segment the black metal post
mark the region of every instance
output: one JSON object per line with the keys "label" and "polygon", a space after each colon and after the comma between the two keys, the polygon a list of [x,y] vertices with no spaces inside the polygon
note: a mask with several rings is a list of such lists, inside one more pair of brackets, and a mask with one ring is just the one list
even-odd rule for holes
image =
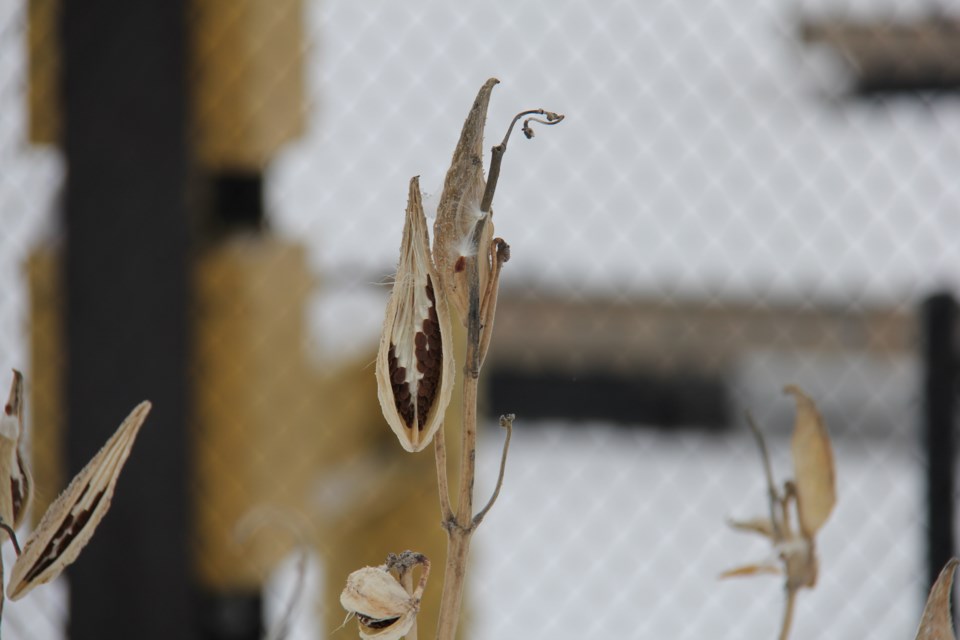
{"label": "black metal post", "polygon": [[[207,176],[210,193],[210,202],[204,211],[207,223],[204,230],[204,240],[210,242],[221,240],[233,233],[262,231],[265,226],[262,174],[254,172],[219,172]],[[259,589],[235,589],[226,591],[204,591],[201,595],[200,627],[202,640],[258,640],[264,636],[263,597]]]}
{"label": "black metal post", "polygon": [[64,149],[67,171],[64,205],[66,238],[65,256],[68,432],[67,446],[70,471],[75,473],[96,452],[132,407],[142,399],[152,399],[154,406],[121,477],[113,505],[91,542],[70,571],[69,636],[75,639],[162,640],[197,638],[196,608],[188,545],[187,472],[188,361],[189,149],[187,141],[186,0],[82,0],[62,3],[61,46],[63,65]]}
{"label": "black metal post", "polygon": [[958,371],[957,328],[957,303],[950,293],[937,293],[924,302],[922,312],[924,385],[923,415],[925,443],[928,461],[927,476],[927,497],[928,585],[932,585],[945,564],[954,554],[955,447],[956,443],[955,417]]}

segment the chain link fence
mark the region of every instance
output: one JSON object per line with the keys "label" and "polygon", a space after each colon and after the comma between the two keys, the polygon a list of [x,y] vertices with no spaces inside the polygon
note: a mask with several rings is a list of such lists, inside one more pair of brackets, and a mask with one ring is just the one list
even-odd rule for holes
{"label": "chain link fence", "polygon": [[[433,208],[466,112],[484,79],[498,76],[487,124],[488,145],[500,139],[515,112],[539,106],[566,114],[565,122],[509,144],[494,208],[496,232],[511,244],[484,390],[478,497],[493,490],[501,444],[496,415],[518,413],[502,496],[474,540],[466,638],[771,637],[778,631],[784,598],[779,577],[718,581],[725,568],[773,557],[769,544],[729,530],[725,520],[762,515],[766,490],[759,455],[742,415],[749,409],[767,431],[777,477],[788,476],[793,404],[780,391],[786,383],[800,384],[819,404],[835,441],[839,502],[817,545],[822,564],[817,589],[801,592],[792,636],[910,638],[925,596],[924,463],[918,311],[929,293],[959,290],[958,187],[953,171],[960,163],[960,102],[949,92],[859,85],[867,66],[842,41],[804,37],[805,25],[953,24],[922,2],[833,2],[780,4],[759,1],[459,3],[321,0],[303,5],[306,128],[265,166],[266,227],[282,248],[267,264],[301,260],[310,277],[301,307],[265,296],[262,308],[238,310],[290,319],[303,335],[276,333],[304,358],[300,365],[283,360],[267,373],[290,411],[309,423],[309,441],[249,452],[197,446],[219,476],[241,488],[250,471],[227,464],[234,454],[272,470],[283,456],[284,478],[308,477],[304,501],[293,505],[250,502],[263,520],[288,523],[311,549],[291,638],[348,637],[334,589],[353,563],[374,564],[429,535],[440,566],[443,548],[429,454],[405,458],[379,419],[372,365],[401,234],[408,179],[417,174]],[[31,371],[29,294],[24,265],[36,247],[56,240],[64,167],[56,150],[27,143],[27,7],[11,0],[0,4],[0,350],[3,362]],[[62,638],[68,598],[61,583],[6,608],[2,626],[11,638]],[[296,552],[272,569],[262,567],[268,622],[277,618],[297,579]],[[197,508],[228,531],[238,524],[213,490]],[[356,423],[383,434],[345,441],[342,432]],[[215,290],[226,278],[211,266],[203,285]],[[228,384],[212,407],[231,406]],[[278,427],[274,438],[299,437],[303,432]],[[245,238],[228,249],[250,257]]]}

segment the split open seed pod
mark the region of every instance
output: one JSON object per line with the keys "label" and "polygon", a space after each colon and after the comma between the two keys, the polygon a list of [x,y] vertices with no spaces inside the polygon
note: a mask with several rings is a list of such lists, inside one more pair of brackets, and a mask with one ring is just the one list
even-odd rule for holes
{"label": "split open seed pod", "polygon": [[379,567],[365,567],[350,574],[347,579],[347,583],[340,597],[341,604],[348,613],[354,615],[358,621],[360,637],[365,640],[398,640],[408,633],[416,620],[426,579],[421,579],[420,584],[413,594],[408,594],[391,572],[384,566]]}
{"label": "split open seed pod", "polygon": [[37,527],[30,535],[13,567],[7,592],[12,601],[21,598],[35,587],[53,580],[76,559],[91,538],[97,526],[108,511],[120,472],[128,457],[136,437],[151,407],[150,402],[142,402],[132,411],[105,445],[75,477],[67,488],[48,508]]}
{"label": "split open seed pod", "polygon": [[387,311],[377,357],[376,372],[379,400],[385,418],[407,452],[418,452],[426,447],[441,424],[451,396],[455,374],[449,314],[443,289],[440,285],[430,252],[426,221],[422,204],[418,178],[414,177],[410,182],[405,224],[397,272]]}
{"label": "split open seed pod", "polygon": [[0,518],[4,524],[16,530],[22,521],[30,501],[32,493],[32,478],[21,451],[20,444],[24,430],[23,417],[24,405],[24,377],[18,370],[13,370],[13,378],[7,402],[0,420]]}
{"label": "split open seed pod", "polygon": [[958,562],[957,558],[951,558],[943,568],[931,590],[926,603],[916,635],[916,640],[955,640],[952,617],[950,610],[951,591]]}
{"label": "split open seed pod", "polygon": [[[465,269],[465,258],[474,254],[478,256],[479,292],[486,292],[491,271],[491,246],[493,235],[492,211],[484,213],[479,210],[486,186],[483,167],[483,135],[491,92],[498,80],[491,77],[481,88],[466,119],[445,180],[438,207],[434,230],[434,257],[439,275],[448,298],[457,311],[462,321],[466,322],[469,306],[468,284]],[[477,222],[482,220],[483,224],[477,247],[472,243]]]}

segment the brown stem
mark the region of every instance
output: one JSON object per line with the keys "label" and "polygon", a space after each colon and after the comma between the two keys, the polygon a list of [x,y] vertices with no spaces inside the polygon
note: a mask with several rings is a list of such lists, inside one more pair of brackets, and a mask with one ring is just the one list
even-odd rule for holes
{"label": "brown stem", "polygon": [[18,557],[21,555],[21,548],[19,544],[18,539],[15,532],[13,528],[1,520],[0,521],[0,529],[6,532],[13,545],[15,552]]}
{"label": "brown stem", "polygon": [[788,589],[787,592],[786,602],[779,640],[787,640],[792,623],[793,616],[797,591],[794,589]]}
{"label": "brown stem", "polygon": [[465,582],[466,567],[472,530],[454,527],[449,530],[447,554],[439,617],[436,636],[437,640],[454,640],[458,626],[462,603],[463,589]]}
{"label": "brown stem", "polygon": [[[460,617],[470,542],[473,531],[473,490],[475,475],[477,427],[477,392],[480,364],[479,360],[480,340],[480,302],[478,257],[475,251],[466,261],[469,303],[462,399],[462,440],[458,498],[456,516],[444,523],[448,536],[448,545],[443,588],[436,638],[440,640],[454,640]],[[476,224],[472,240],[478,244],[486,216]]]}
{"label": "brown stem", "polygon": [[481,200],[480,210],[483,214],[489,212],[492,205],[492,200],[496,189],[502,163],[502,159],[507,147],[508,141],[516,123],[525,116],[536,115],[543,115],[547,119],[529,118],[524,122],[523,131],[527,138],[533,137],[533,132],[529,125],[531,121],[546,125],[556,124],[564,119],[563,114],[558,114],[541,109],[524,111],[514,116],[501,143],[492,147],[492,156],[488,174],[487,182],[483,196]]}
{"label": "brown stem", "polygon": [[[783,517],[785,508],[783,500],[777,491],[769,455],[763,434],[749,411],[745,413],[747,422],[755,437],[759,449],[768,487],[768,496],[771,521],[775,543],[785,539],[785,532],[781,530],[784,523]],[[776,513],[779,506],[781,513]]]}
{"label": "brown stem", "polygon": [[447,459],[444,430],[446,425],[441,425],[434,437],[434,442],[435,462],[441,511],[441,516],[444,526],[453,519],[454,515],[451,507],[448,478],[447,473]]}
{"label": "brown stem", "polygon": [[508,451],[512,434],[513,422],[515,419],[515,414],[509,414],[500,417],[500,425],[507,430],[501,458],[498,476],[493,494],[485,506],[476,515],[473,520],[473,527],[477,528],[496,501],[500,493],[503,482]]}

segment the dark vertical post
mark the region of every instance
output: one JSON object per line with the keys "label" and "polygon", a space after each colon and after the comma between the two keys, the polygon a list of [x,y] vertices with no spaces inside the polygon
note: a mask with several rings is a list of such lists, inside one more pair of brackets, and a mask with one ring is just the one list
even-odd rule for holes
{"label": "dark vertical post", "polygon": [[147,398],[155,404],[122,474],[113,506],[92,540],[71,570],[69,637],[76,639],[159,640],[196,638],[196,627],[187,533],[187,486],[188,238],[189,234],[185,0],[83,0],[62,2],[61,42],[63,55],[64,147],[67,169],[65,200],[66,255],[65,260],[67,361],[68,457],[71,472],[76,472],[93,455],[136,403]]}
{"label": "dark vertical post", "polygon": [[922,316],[924,375],[924,394],[923,412],[925,444],[928,458],[927,483],[928,585],[932,585],[942,568],[954,553],[954,511],[955,417],[958,363],[957,344],[957,303],[949,293],[937,293],[924,302]]}
{"label": "dark vertical post", "polygon": [[[205,239],[214,241],[235,232],[261,231],[265,225],[263,194],[263,177],[260,173],[248,172],[220,172],[208,176],[212,198],[207,214]],[[200,628],[202,640],[258,640],[264,636],[263,605],[262,594],[257,590],[236,590],[224,592],[205,592],[201,594]]]}

